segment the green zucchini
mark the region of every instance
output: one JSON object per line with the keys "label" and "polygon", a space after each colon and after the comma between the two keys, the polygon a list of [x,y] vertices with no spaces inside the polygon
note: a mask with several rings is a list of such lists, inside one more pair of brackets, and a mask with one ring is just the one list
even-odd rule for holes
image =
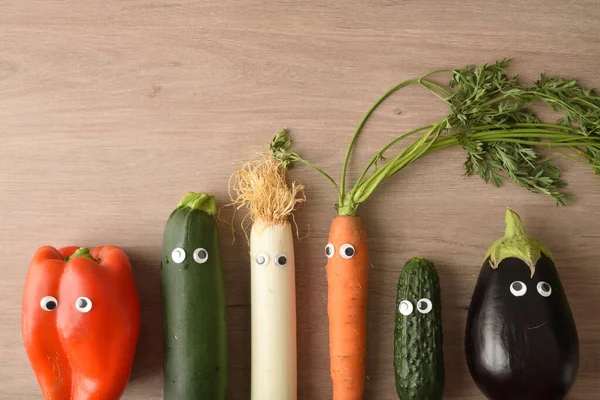
{"label": "green zucchini", "polygon": [[445,375],[442,346],[443,342],[441,310],[441,301],[439,279],[433,263],[424,259],[412,258],[404,266],[398,279],[395,322],[394,355],[395,383],[398,395],[401,400],[437,400],[442,399]]}
{"label": "green zucchini", "polygon": [[215,216],[216,209],[214,196],[188,192],[166,222],[163,239],[161,270],[160,274],[161,280],[164,344],[164,400],[194,400],[201,399],[222,400],[226,399],[227,379],[227,341],[225,295],[219,244],[219,234]]}

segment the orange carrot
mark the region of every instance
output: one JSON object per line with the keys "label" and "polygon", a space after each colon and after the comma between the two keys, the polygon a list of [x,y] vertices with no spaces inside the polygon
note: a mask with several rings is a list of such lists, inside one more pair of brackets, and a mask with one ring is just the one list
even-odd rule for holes
{"label": "orange carrot", "polygon": [[366,234],[360,217],[346,216],[337,216],[332,223],[326,253],[328,260],[327,266],[329,330],[330,340],[330,366],[333,385],[333,400],[362,400],[364,389],[366,350],[366,331],[368,274],[369,264]]}

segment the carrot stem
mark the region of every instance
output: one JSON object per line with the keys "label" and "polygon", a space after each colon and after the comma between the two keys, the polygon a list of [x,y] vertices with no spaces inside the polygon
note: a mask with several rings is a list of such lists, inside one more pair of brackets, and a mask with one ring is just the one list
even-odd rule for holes
{"label": "carrot stem", "polygon": [[359,135],[361,132],[367,121],[376,109],[390,96],[402,88],[411,84],[418,83],[418,79],[409,79],[395,86],[386,92],[375,102],[365,114],[358,125],[350,142],[343,166],[342,171],[339,194],[339,204],[342,205],[344,201],[346,181],[347,171],[348,166],[351,154],[354,148]]}

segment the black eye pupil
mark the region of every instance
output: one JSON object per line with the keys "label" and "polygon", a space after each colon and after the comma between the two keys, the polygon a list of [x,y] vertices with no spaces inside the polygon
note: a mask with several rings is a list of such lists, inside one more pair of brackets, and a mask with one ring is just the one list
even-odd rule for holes
{"label": "black eye pupil", "polygon": [[332,251],[331,247],[329,246],[328,245],[325,249],[326,256],[327,254],[328,256],[331,255]]}
{"label": "black eye pupil", "polygon": [[427,306],[426,302],[422,301],[424,302],[420,302],[418,305],[418,306],[421,310],[425,310],[427,307]]}
{"label": "black eye pupil", "polygon": [[354,255],[354,249],[350,247],[349,247],[345,249],[345,252],[346,256],[350,257]]}
{"label": "black eye pupil", "polygon": [[87,305],[88,304],[86,300],[84,299],[79,299],[77,304],[78,304],[79,309],[80,308],[85,308]]}
{"label": "black eye pupil", "polygon": [[56,303],[54,301],[50,301],[46,304],[46,308],[49,310],[54,310],[56,307]]}
{"label": "black eye pupil", "polygon": [[545,283],[543,283],[542,286],[542,290],[546,292],[550,291],[550,287],[549,284]]}
{"label": "black eye pupil", "polygon": [[517,291],[520,291],[522,288],[522,284],[520,282],[517,282],[513,283],[513,289]]}
{"label": "black eye pupil", "polygon": [[286,257],[284,256],[280,256],[278,259],[278,263],[281,265],[285,265],[287,261]]}
{"label": "black eye pupil", "polygon": [[207,257],[207,252],[204,250],[200,250],[198,254],[200,259],[203,259]]}

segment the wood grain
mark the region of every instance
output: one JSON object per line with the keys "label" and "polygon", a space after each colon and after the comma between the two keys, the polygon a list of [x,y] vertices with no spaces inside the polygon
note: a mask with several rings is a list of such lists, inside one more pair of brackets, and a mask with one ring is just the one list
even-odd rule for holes
{"label": "wood grain", "polygon": [[[596,1],[550,0],[487,2],[471,0],[438,2],[427,0],[321,2],[317,1],[57,0],[0,1],[0,249],[3,270],[0,285],[4,306],[0,318],[0,399],[39,399],[41,394],[27,360],[20,335],[20,295],[30,257],[38,246],[120,244],[131,255],[142,302],[142,331],[132,377],[123,399],[162,399],[161,332],[158,271],[163,223],[184,192],[191,190],[215,193],[221,206],[227,202],[227,181],[237,162],[252,158],[281,126],[291,128],[299,152],[337,176],[351,132],[364,111],[388,86],[430,70],[515,57],[514,69],[530,80],[540,71],[578,77],[587,85],[600,87],[600,9]],[[561,159],[576,205],[557,209],[547,197],[530,194],[510,184],[496,190],[477,179],[462,177],[462,151],[453,149],[412,165],[390,183],[386,183],[360,212],[366,223],[372,249],[368,374],[365,399],[394,399],[392,348],[395,287],[400,266],[411,256],[427,256],[437,264],[442,281],[447,378],[446,399],[483,399],[468,374],[463,353],[463,334],[467,307],[485,249],[503,230],[503,211],[508,205],[520,212],[530,233],[544,241],[554,251],[579,329],[581,344],[581,370],[570,400],[597,399],[600,388],[600,323],[597,306],[600,302],[600,208],[600,184],[590,169]],[[330,399],[324,246],[336,198],[331,186],[313,172],[300,167],[290,174],[306,183],[308,201],[296,215],[302,234],[311,234],[297,244],[299,399]],[[222,225],[223,256],[226,271],[230,344],[230,399],[249,399],[249,273],[246,242],[241,237],[232,245],[226,223]],[[358,169],[372,153],[397,134],[437,118],[444,110],[434,97],[412,88],[383,106],[369,126],[352,161]]]}

